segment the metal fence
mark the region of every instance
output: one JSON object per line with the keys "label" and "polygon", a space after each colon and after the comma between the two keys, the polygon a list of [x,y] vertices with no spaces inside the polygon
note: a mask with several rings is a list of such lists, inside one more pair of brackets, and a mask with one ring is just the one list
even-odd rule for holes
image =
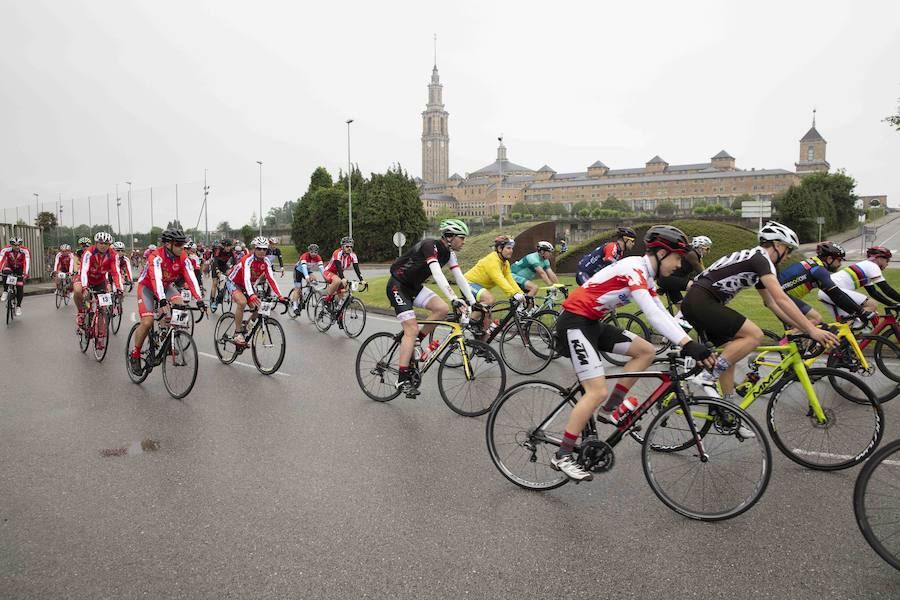
{"label": "metal fence", "polygon": [[33,226],[5,224],[0,223],[0,247],[4,247],[8,244],[8,240],[13,237],[21,237],[30,252],[31,260],[29,279],[33,280],[46,279],[49,275],[49,269],[53,267],[47,263],[53,258],[48,258],[45,254],[42,231],[38,228]]}

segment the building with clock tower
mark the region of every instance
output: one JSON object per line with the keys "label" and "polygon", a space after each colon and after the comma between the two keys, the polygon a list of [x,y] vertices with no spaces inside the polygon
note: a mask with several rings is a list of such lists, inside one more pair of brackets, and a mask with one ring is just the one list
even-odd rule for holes
{"label": "building with clock tower", "polygon": [[428,87],[428,102],[422,114],[423,121],[422,136],[422,179],[429,184],[447,184],[449,171],[449,155],[448,112],[444,110],[444,105],[442,101],[442,89],[436,64],[432,70],[431,82]]}

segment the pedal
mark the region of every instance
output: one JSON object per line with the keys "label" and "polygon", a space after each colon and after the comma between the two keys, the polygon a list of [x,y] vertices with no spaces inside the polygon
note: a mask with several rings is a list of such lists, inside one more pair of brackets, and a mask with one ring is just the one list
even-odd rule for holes
{"label": "pedal", "polygon": [[414,388],[406,392],[406,398],[413,399],[417,397],[417,396],[421,394],[421,391],[416,388]]}

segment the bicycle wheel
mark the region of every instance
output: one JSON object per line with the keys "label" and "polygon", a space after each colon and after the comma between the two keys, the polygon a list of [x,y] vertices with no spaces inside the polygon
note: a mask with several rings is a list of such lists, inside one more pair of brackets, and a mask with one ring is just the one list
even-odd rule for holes
{"label": "bicycle wheel", "polygon": [[351,338],[356,338],[361,334],[365,326],[367,314],[365,305],[359,298],[352,298],[345,308],[342,314],[344,331],[347,336]]}
{"label": "bicycle wheel", "polygon": [[383,402],[390,401],[400,395],[400,391],[397,387],[398,376],[399,344],[395,334],[384,332],[379,332],[372,335],[362,343],[356,357],[356,378],[361,389],[368,397],[376,401]]}
{"label": "bicycle wheel", "polygon": [[214,328],[214,343],[217,356],[223,364],[230,364],[236,359],[239,353],[238,349],[233,340],[235,332],[235,321],[234,314],[230,312],[226,312],[219,317]]}
{"label": "bicycle wheel", "polygon": [[499,339],[499,351],[505,365],[518,374],[527,375],[533,375],[544,369],[552,359],[554,346],[551,332],[541,321],[531,318],[519,318],[517,323],[516,319],[511,320],[500,334]]}
{"label": "bicycle wheel", "polygon": [[67,287],[63,295],[63,303],[67,306],[68,306],[70,298],[70,293]]}
{"label": "bicycle wheel", "polygon": [[150,343],[150,334],[146,337],[141,349],[141,355],[142,375],[138,376],[133,373],[130,366],[130,354],[131,350],[134,346],[134,338],[136,331],[139,327],[141,323],[135,323],[132,327],[128,335],[125,350],[125,367],[130,379],[137,384],[141,383],[149,376],[149,371],[147,363],[151,352]]}
{"label": "bicycle wheel", "polygon": [[90,331],[93,318],[93,313],[90,311],[85,311],[83,318],[86,325],[78,328],[79,347],[82,353],[86,353],[87,350],[90,344],[91,336]]}
{"label": "bicycle wheel", "polygon": [[14,304],[15,290],[8,292],[9,295],[7,299],[6,314],[6,324],[9,325],[10,321],[14,319]]}
{"label": "bicycle wheel", "polygon": [[[801,384],[793,374],[784,377],[771,394],[767,408],[767,422],[769,431],[777,447],[791,460],[810,469],[823,470],[837,470],[847,468],[862,462],[876,449],[883,435],[884,419],[882,410],[870,389],[851,374],[831,368],[810,368],[808,372],[813,390],[826,419],[824,423],[820,423],[812,411],[809,397]],[[853,387],[852,396],[866,401],[849,400],[834,388],[835,381],[843,391]]]}
{"label": "bicycle wheel", "polygon": [[223,290],[223,298],[221,304],[223,312],[231,312],[232,310],[233,300],[231,294],[226,291],[228,290]]}
{"label": "bicycle wheel", "polygon": [[308,318],[311,323],[315,323],[315,316],[322,297],[319,293],[312,291],[306,301],[306,313]]}
{"label": "bicycle wheel", "polygon": [[[848,344],[844,343],[828,354],[827,366],[849,372],[857,377],[871,389],[879,403],[883,404],[900,394],[900,347],[890,339],[879,336],[867,335],[856,338],[869,365],[869,370],[863,370],[858,358]],[[842,381],[834,381],[835,389],[843,396],[849,400],[857,402],[865,402],[865,396],[855,395],[856,387],[843,385]]]}
{"label": "bicycle wheel", "polygon": [[55,292],[55,305],[57,310],[61,307],[62,303],[62,296],[61,290],[59,285],[57,285]]}
{"label": "bicycle wheel", "polygon": [[538,381],[525,381],[510,388],[493,406],[488,417],[486,427],[486,440],[491,460],[503,476],[513,483],[523,488],[535,490],[547,490],[559,487],[568,482],[567,476],[551,467],[550,460],[557,450],[562,439],[569,416],[574,405],[571,401],[563,404],[562,400],[566,394],[565,388],[554,383]]}
{"label": "bicycle wheel", "polygon": [[182,399],[188,395],[194,386],[198,371],[198,355],[195,342],[190,334],[183,330],[173,330],[165,347],[165,354],[162,364],[162,377],[167,391],[174,399]]}
{"label": "bicycle wheel", "polygon": [[448,349],[441,358],[437,378],[438,388],[442,398],[449,408],[460,415],[472,417],[482,415],[488,412],[493,404],[504,393],[506,380],[506,371],[502,360],[497,351],[485,343],[474,340],[464,342],[468,367],[464,364],[460,367],[447,366],[447,357],[453,356],[453,351]]}
{"label": "bicycle wheel", "polygon": [[[630,313],[612,313],[603,320],[603,323],[611,325],[625,331],[629,331],[641,338],[648,339],[650,335],[650,332],[646,325],[641,319]],[[629,359],[613,353],[600,352],[601,357],[612,364],[618,366],[624,366]]]}
{"label": "bicycle wheel", "polygon": [[[715,521],[733,518],[749,509],[760,499],[769,482],[772,466],[771,450],[762,429],[751,416],[736,406],[717,399],[694,397],[690,404],[691,413],[726,415],[730,418],[719,420],[714,428],[710,429],[702,440],[703,458],[699,455],[698,447],[694,445],[692,451],[674,452],[660,452],[653,450],[656,445],[671,445],[674,422],[681,421],[686,430],[688,425],[680,403],[674,403],[659,413],[647,429],[646,442],[642,449],[642,460],[645,477],[656,496],[671,509],[688,518],[705,521]],[[753,431],[756,437],[742,439],[734,433],[741,424]],[[677,441],[684,434],[679,431]]]}
{"label": "bicycle wheel", "polygon": [[559,315],[558,311],[550,309],[544,309],[535,313],[530,317],[542,322],[551,333],[551,341],[554,345],[554,350],[552,354],[552,359],[556,359],[560,356],[559,352],[555,350],[555,339],[556,325]]}
{"label": "bicycle wheel", "polygon": [[[651,448],[657,451],[666,452],[678,452],[686,449],[694,444],[687,422],[679,411],[677,418],[664,421],[659,427],[668,427],[669,435],[664,441],[661,434]],[[678,402],[675,392],[671,390],[664,393],[661,399],[649,408],[641,418],[642,421],[652,422],[658,414]],[[716,415],[710,415],[698,409],[691,412],[695,427],[702,439],[713,425]],[[639,398],[649,397],[659,385],[658,379],[638,379],[635,385],[629,390],[629,394]],[[645,444],[645,432],[639,426],[628,431],[631,438],[640,444]]]}
{"label": "bicycle wheel", "polygon": [[117,299],[113,307],[113,312],[111,318],[111,327],[114,334],[117,334],[121,326],[122,319],[124,310],[122,301],[121,299]]}
{"label": "bicycle wheel", "polygon": [[328,302],[324,301],[324,299],[320,299],[317,304],[315,312],[314,324],[319,331],[323,333],[327,331],[331,326],[333,322],[333,317]]}
{"label": "bicycle wheel", "polygon": [[96,315],[93,324],[93,331],[91,336],[93,340],[93,351],[94,357],[97,362],[102,362],[106,355],[108,349],[109,335],[109,325],[108,310],[104,309],[100,309]]}
{"label": "bicycle wheel", "polygon": [[854,490],[854,512],[858,526],[869,545],[889,564],[900,571],[900,440],[895,440],[878,451],[862,468],[857,478]]}
{"label": "bicycle wheel", "polygon": [[270,375],[278,371],[284,359],[286,348],[286,341],[283,329],[279,321],[269,317],[261,317],[264,319],[254,332],[250,340],[253,360],[257,368],[262,374]]}

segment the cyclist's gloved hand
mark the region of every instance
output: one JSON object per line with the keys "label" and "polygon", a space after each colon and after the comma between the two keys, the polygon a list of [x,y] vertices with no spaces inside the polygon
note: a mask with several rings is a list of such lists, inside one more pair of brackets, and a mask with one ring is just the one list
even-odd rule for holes
{"label": "cyclist's gloved hand", "polygon": [[201,310],[206,310],[206,305],[203,299],[197,301],[197,307]]}
{"label": "cyclist's gloved hand", "polygon": [[711,356],[712,352],[707,346],[698,342],[692,340],[683,346],[682,353],[684,355],[694,359],[699,362],[702,361]]}
{"label": "cyclist's gloved hand", "polygon": [[523,293],[519,292],[520,293],[516,293],[513,297],[515,301],[520,303],[524,302],[525,298],[525,296]]}
{"label": "cyclist's gloved hand", "polygon": [[468,304],[463,300],[456,298],[454,298],[451,302],[452,307],[455,311],[459,311],[462,307],[468,308]]}

